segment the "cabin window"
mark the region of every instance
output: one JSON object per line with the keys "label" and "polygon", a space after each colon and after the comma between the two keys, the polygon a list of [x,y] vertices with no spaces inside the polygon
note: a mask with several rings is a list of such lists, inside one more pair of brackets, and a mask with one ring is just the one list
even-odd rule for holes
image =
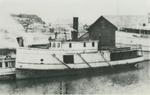
{"label": "cabin window", "polygon": [[74,56],[72,55],[64,55],[63,58],[64,63],[69,64],[73,64],[74,62]]}
{"label": "cabin window", "polygon": [[9,62],[5,62],[5,67],[11,68],[15,65],[12,65],[15,63]]}
{"label": "cabin window", "polygon": [[92,42],[92,47],[95,47],[95,42]]}
{"label": "cabin window", "polygon": [[86,42],[84,42],[83,46],[86,47]]}
{"label": "cabin window", "polygon": [[69,48],[73,47],[72,46],[72,43],[69,43]]}
{"label": "cabin window", "polygon": [[59,48],[60,47],[60,43],[57,43],[57,47]]}
{"label": "cabin window", "polygon": [[0,67],[2,67],[2,62],[0,62]]}
{"label": "cabin window", "polygon": [[9,66],[7,61],[6,63],[5,61],[5,67],[8,67]]}
{"label": "cabin window", "polygon": [[49,44],[49,47],[51,47],[51,41]]}
{"label": "cabin window", "polygon": [[53,43],[53,47],[55,47],[55,45],[57,44]]}

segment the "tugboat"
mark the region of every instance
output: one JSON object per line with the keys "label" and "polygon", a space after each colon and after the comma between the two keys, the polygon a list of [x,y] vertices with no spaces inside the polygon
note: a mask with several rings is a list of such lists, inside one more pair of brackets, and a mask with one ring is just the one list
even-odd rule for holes
{"label": "tugboat", "polygon": [[143,56],[141,51],[139,50],[133,50],[128,47],[126,48],[110,48],[112,49],[102,48],[100,37],[99,40],[90,40],[92,39],[84,40],[78,40],[77,37],[76,31],[75,31],[70,35],[75,35],[72,40],[67,40],[49,39],[49,43],[45,44],[40,44],[24,45],[24,41],[23,37],[18,37],[17,39],[20,46],[20,47],[16,49],[16,77],[17,79],[36,78],[53,76],[64,75],[69,74],[80,73],[84,70],[89,70],[105,68],[110,67],[112,68],[116,66],[132,65],[133,66],[138,63],[144,61]]}

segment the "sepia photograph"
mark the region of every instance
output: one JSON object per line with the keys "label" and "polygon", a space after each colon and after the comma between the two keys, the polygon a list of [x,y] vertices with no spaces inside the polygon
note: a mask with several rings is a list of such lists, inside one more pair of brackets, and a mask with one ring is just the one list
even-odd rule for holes
{"label": "sepia photograph", "polygon": [[150,95],[150,20],[150,0],[0,0],[0,77],[0,95],[73,95]]}

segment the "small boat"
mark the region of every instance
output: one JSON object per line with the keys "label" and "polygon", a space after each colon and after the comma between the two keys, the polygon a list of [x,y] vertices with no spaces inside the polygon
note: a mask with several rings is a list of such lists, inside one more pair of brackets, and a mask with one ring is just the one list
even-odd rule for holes
{"label": "small boat", "polygon": [[142,54],[143,53],[139,50],[132,50],[129,48],[122,48],[106,49],[102,49],[98,40],[77,41],[66,41],[50,40],[49,43],[45,44],[37,44],[31,45],[27,47],[21,47],[17,48],[16,59],[16,78],[18,79],[33,78],[44,77],[62,75],[69,74],[73,74],[77,72],[79,72],[83,70],[88,70],[105,67],[109,67],[113,68],[114,66],[125,65],[134,65],[144,60]]}
{"label": "small boat", "polygon": [[15,59],[10,57],[11,56],[6,56],[5,58],[1,58],[0,61],[0,80],[14,79],[15,79],[16,72],[15,69]]}

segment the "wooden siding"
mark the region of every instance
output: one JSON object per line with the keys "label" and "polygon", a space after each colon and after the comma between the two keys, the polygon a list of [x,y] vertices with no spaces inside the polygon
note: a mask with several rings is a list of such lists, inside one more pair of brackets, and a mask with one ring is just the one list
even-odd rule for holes
{"label": "wooden siding", "polygon": [[93,40],[100,40],[101,43],[100,43],[102,46],[115,47],[115,32],[117,29],[117,27],[115,26],[110,22],[102,16],[97,20],[96,21],[96,22],[91,25],[88,30],[89,32],[89,38]]}

